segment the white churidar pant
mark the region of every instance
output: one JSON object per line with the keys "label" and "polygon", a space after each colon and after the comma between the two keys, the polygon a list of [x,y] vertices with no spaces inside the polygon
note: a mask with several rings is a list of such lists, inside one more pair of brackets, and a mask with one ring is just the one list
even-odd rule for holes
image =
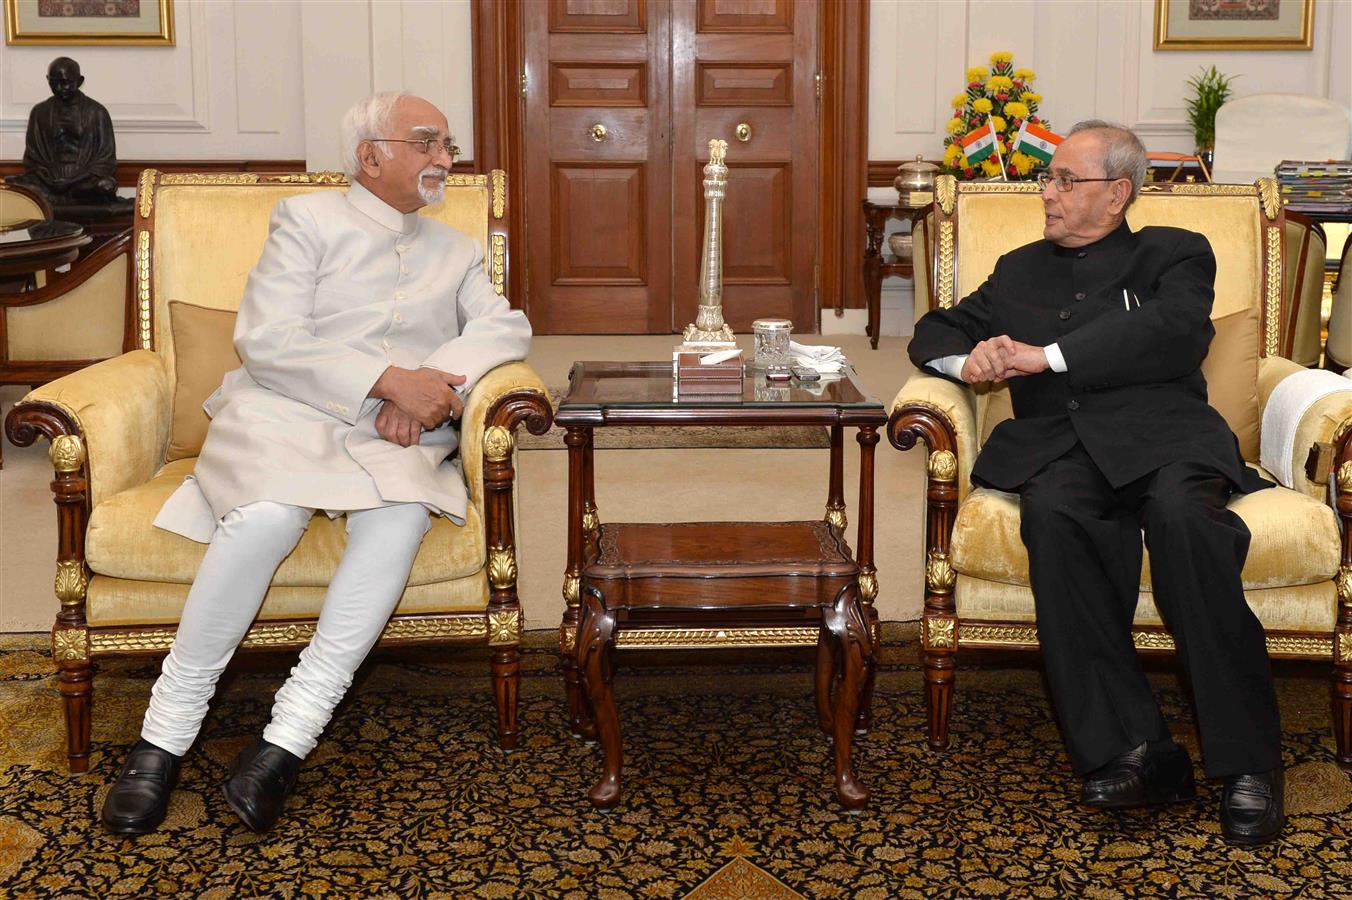
{"label": "white churidar pant", "polygon": [[[184,755],[196,738],[220,676],[256,616],[276,569],[302,537],[314,510],[260,500],[231,510],[221,521],[190,590],[174,642],[155,683],[143,723],[142,738],[175,755]],[[426,507],[416,502],[347,512],[347,545],[324,600],[315,635],[278,694],[263,738],[304,759],[311,750],[400,599],[422,539],[431,524]]]}

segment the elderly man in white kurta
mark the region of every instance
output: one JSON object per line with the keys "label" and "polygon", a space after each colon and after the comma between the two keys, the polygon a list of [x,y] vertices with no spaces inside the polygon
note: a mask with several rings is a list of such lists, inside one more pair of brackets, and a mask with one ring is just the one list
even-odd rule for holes
{"label": "elderly man in white kurta", "polygon": [[275,209],[263,254],[248,280],[233,338],[243,366],[229,374],[204,407],[212,420],[196,469],[159,512],[155,525],[209,545],[185,605],[178,634],[152,691],[141,734],[104,806],[103,821],[115,833],[142,835],[163,820],[181,759],[196,738],[217,680],[256,615],[276,568],[298,543],[313,513],[347,516],[347,547],[325,597],[315,636],[279,692],[264,736],[237,758],[224,788],[228,802],[250,828],[263,832],[275,824],[298,772],[400,598],[432,513],[463,524],[468,496],[460,470],[448,459],[458,445],[456,423],[469,390],[490,368],[525,356],[531,332],[527,320],[494,291],[483,270],[483,250],[475,241],[415,211],[441,199],[452,150],[445,117],[426,101],[404,94],[379,94],[350,110],[343,125],[350,191],[316,192],[282,200]]}

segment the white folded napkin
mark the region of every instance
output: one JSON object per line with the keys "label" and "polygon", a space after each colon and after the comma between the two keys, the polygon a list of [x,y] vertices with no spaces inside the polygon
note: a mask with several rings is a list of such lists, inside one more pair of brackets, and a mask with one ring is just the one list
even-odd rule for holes
{"label": "white folded napkin", "polygon": [[789,348],[792,364],[813,369],[822,374],[838,374],[848,365],[848,361],[839,347],[819,345],[805,345],[790,341]]}
{"label": "white folded napkin", "polygon": [[1282,486],[1293,487],[1296,461],[1294,443],[1299,424],[1305,413],[1320,399],[1334,393],[1352,391],[1352,380],[1327,370],[1305,370],[1286,377],[1274,389],[1263,412],[1260,437],[1260,464],[1274,476]]}

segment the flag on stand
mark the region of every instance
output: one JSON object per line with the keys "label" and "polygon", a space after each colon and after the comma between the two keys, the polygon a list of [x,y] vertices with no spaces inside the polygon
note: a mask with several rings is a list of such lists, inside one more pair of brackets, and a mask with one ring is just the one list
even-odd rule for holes
{"label": "flag on stand", "polygon": [[993,154],[996,149],[996,134],[993,122],[989,117],[986,125],[981,126],[966,134],[961,140],[961,144],[968,163],[973,165],[982,161]]}
{"label": "flag on stand", "polygon": [[1032,124],[1025,120],[1021,125],[1011,147],[1011,151],[1019,151],[1043,163],[1049,163],[1057,147],[1064,138],[1036,124]]}

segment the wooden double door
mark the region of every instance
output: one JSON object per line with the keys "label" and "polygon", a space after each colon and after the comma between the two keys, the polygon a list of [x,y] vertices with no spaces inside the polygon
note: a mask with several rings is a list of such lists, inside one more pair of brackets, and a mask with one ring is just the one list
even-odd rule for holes
{"label": "wooden double door", "polygon": [[748,331],[753,318],[792,318],[796,332],[817,331],[816,271],[819,242],[818,0],[540,0],[522,5],[524,125],[525,304],[537,333],[668,333],[680,330],[695,317],[704,213],[702,175],[711,138],[727,140],[728,187],[724,208],[724,316],[736,331]]}

